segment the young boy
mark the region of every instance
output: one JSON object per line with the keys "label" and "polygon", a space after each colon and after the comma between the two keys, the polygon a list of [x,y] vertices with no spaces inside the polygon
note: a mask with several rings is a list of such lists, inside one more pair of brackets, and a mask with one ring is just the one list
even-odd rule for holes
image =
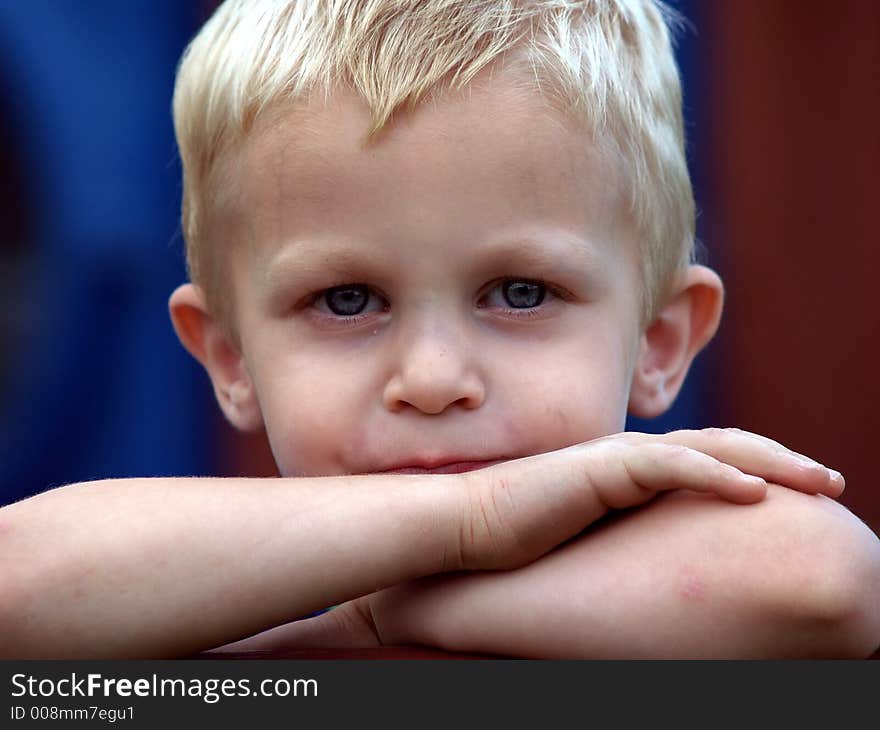
{"label": "young boy", "polygon": [[[693,359],[717,329],[724,290],[715,272],[691,263],[694,209],[683,149],[679,83],[661,7],[649,2],[228,0],[208,21],[181,62],[175,95],[175,120],[184,168],[183,222],[192,281],[174,291],[169,308],[179,339],[207,370],[224,414],[240,430],[266,429],[282,479],[112,480],[54,490],[0,510],[2,651],[8,656],[183,656],[212,648],[430,646],[457,651],[533,657],[865,657],[880,643],[880,543],[867,527],[833,499],[843,491],[842,476],[753,433],[714,429],[654,436],[622,432],[626,413],[652,418],[670,407]],[[340,607],[309,620],[296,618],[338,603]]]}

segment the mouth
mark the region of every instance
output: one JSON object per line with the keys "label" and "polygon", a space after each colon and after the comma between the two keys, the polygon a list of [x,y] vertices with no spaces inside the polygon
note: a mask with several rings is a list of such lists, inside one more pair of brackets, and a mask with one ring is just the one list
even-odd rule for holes
{"label": "mouth", "polygon": [[472,471],[488,467],[506,461],[506,459],[497,459],[495,460],[473,461],[464,461],[448,463],[431,467],[419,466],[414,465],[394,468],[377,472],[383,474],[452,474]]}

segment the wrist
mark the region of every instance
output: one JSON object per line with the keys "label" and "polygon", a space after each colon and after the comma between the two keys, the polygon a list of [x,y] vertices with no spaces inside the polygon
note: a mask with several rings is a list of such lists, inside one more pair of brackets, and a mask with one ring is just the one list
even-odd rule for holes
{"label": "wrist", "polygon": [[424,561],[415,577],[419,577],[464,569],[463,536],[466,529],[466,517],[468,513],[468,480],[459,474],[427,474],[412,479],[417,483],[398,485],[407,492],[402,499],[412,510],[411,517],[414,531],[412,549],[418,551]]}
{"label": "wrist", "polygon": [[[467,488],[461,474],[421,474],[417,475],[372,475],[366,477],[383,497],[380,512],[384,513],[386,526],[385,539],[390,542],[397,566],[408,566],[404,574],[400,574],[398,582],[435,574],[462,569],[462,535],[464,528],[464,517],[467,513]],[[346,489],[364,494],[363,484],[352,484]]]}

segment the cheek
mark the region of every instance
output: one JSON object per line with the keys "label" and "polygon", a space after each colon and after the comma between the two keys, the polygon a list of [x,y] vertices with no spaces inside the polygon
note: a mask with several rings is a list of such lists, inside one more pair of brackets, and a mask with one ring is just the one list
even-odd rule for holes
{"label": "cheek", "polygon": [[619,342],[612,339],[601,343],[594,339],[589,346],[573,342],[566,346],[556,346],[538,361],[528,376],[513,368],[509,374],[509,404],[511,416],[507,420],[515,431],[514,438],[539,439],[545,451],[619,432],[624,428],[629,388],[626,359],[622,354]]}
{"label": "cheek", "polygon": [[590,379],[586,373],[581,372],[557,380],[556,385],[545,388],[543,396],[532,405],[529,421],[539,425],[538,431],[552,449],[586,441],[622,431],[625,421],[626,401],[617,389],[608,387],[609,383],[599,383]]}
{"label": "cheek", "polygon": [[260,394],[261,406],[265,425],[272,451],[281,474],[287,476],[329,475],[343,473],[344,469],[340,466],[340,455],[358,435],[358,407],[359,392],[353,379],[333,376],[328,368],[297,368],[290,363],[288,372],[297,373],[297,377],[269,378],[272,386]]}

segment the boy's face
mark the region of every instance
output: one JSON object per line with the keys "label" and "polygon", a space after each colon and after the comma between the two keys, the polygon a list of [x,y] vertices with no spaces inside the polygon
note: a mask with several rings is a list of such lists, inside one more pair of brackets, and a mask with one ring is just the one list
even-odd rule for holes
{"label": "boy's face", "polygon": [[623,220],[618,181],[582,131],[539,99],[493,80],[491,90],[474,85],[465,97],[426,103],[395,120],[370,147],[362,146],[369,119],[365,105],[343,92],[262,124],[224,169],[233,187],[214,232],[231,249],[236,322],[243,360],[282,476],[358,473],[520,457],[556,449],[622,430],[639,339],[639,271],[636,247]]}

